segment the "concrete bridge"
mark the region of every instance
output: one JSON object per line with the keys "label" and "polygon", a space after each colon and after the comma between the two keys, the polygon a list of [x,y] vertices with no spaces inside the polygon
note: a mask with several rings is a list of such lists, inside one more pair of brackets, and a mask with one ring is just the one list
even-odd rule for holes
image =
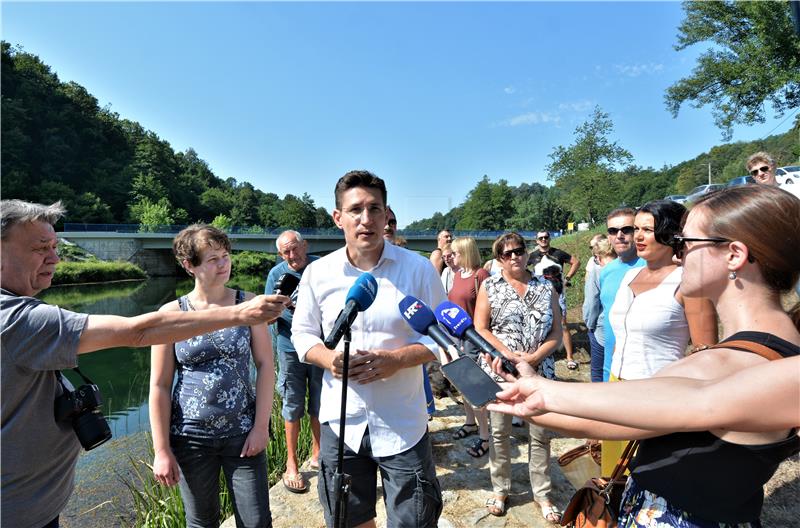
{"label": "concrete bridge", "polygon": [[[172,252],[172,239],[184,226],[158,226],[145,230],[140,225],[80,224],[67,223],[59,236],[104,260],[128,261],[137,264],[152,276],[170,276],[175,274],[175,262]],[[256,230],[251,228],[232,228],[228,233],[234,250],[244,250],[264,252],[273,254],[277,253],[275,243],[277,238],[285,229]],[[344,236],[340,229],[297,229],[309,243],[309,252],[315,254],[326,254],[344,246]],[[419,251],[431,251],[436,247],[438,231],[399,230],[398,234],[406,238],[408,249]],[[470,236],[475,239],[480,249],[489,249],[497,236],[505,231],[451,231],[454,237]],[[520,232],[531,243],[536,233]]]}

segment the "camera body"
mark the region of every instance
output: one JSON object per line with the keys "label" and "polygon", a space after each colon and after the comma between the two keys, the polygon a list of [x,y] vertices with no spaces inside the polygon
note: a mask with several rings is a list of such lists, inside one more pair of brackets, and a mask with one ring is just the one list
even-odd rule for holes
{"label": "camera body", "polygon": [[74,391],[69,391],[63,383],[64,389],[63,394],[57,397],[54,402],[54,414],[57,422],[67,422],[71,424],[83,448],[88,451],[102,444],[112,437],[110,429],[100,409],[102,398],[99,388],[94,383],[88,383],[80,386]]}

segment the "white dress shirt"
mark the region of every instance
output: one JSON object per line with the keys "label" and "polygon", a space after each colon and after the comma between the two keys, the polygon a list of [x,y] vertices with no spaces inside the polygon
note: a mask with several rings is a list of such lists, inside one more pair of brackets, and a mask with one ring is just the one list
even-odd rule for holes
{"label": "white dress shirt", "polygon": [[[355,355],[357,350],[394,349],[420,342],[435,351],[433,340],[415,332],[401,316],[398,304],[407,295],[411,295],[433,308],[447,299],[439,276],[429,260],[411,251],[385,243],[382,254],[374,269],[362,270],[349,263],[345,247],[313,262],[306,268],[298,288],[298,299],[292,325],[292,341],[302,362],[311,347],[323,342],[344,306],[348,290],[365,270],[374,276],[378,285],[376,299],[368,309],[358,314],[351,328],[350,355]],[[380,457],[398,454],[414,446],[422,437],[427,429],[427,415],[421,368],[417,365],[399,370],[389,378],[363,384],[350,380],[347,389],[345,443],[351,450],[358,452],[364,432],[369,428],[373,456]],[[329,422],[335,434],[339,434],[341,395],[341,381],[333,377],[329,369],[324,371],[319,419],[321,423]],[[337,350],[344,350],[344,339],[337,346]]]}

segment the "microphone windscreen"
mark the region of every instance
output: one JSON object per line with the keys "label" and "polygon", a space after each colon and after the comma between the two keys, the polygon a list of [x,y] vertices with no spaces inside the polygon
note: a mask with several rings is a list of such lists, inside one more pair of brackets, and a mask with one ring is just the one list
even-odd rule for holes
{"label": "microphone windscreen", "polygon": [[401,315],[416,332],[424,335],[428,335],[428,330],[431,325],[436,325],[436,319],[430,308],[421,301],[410,295],[402,299],[398,305]]}
{"label": "microphone windscreen", "polygon": [[447,329],[449,333],[455,337],[462,338],[467,329],[471,327],[473,323],[467,312],[457,305],[449,301],[445,301],[435,308],[435,318]]}
{"label": "microphone windscreen", "polygon": [[346,302],[354,301],[358,308],[358,311],[363,311],[370,307],[376,297],[378,285],[376,279],[369,273],[365,272],[360,275],[350,289],[347,295]]}
{"label": "microphone windscreen", "polygon": [[278,279],[275,284],[274,293],[287,296],[290,296],[298,286],[300,279],[299,277],[291,273],[283,273]]}

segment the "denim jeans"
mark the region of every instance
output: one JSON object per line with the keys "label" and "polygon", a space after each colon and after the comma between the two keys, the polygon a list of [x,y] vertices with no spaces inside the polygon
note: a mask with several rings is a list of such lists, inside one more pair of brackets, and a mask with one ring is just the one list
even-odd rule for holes
{"label": "denim jeans", "polygon": [[602,382],[603,380],[604,349],[603,345],[599,343],[595,337],[594,332],[590,330],[588,333],[590,344],[590,350],[591,382]]}
{"label": "denim jeans", "polygon": [[272,526],[268,490],[267,463],[264,450],[252,457],[239,457],[247,435],[241,435],[225,438],[206,438],[172,435],[170,439],[171,447],[180,467],[182,475],[179,484],[186,514],[186,528],[216,528],[220,525],[219,483],[219,471],[223,470],[228,489],[232,498],[237,528],[267,528]]}

